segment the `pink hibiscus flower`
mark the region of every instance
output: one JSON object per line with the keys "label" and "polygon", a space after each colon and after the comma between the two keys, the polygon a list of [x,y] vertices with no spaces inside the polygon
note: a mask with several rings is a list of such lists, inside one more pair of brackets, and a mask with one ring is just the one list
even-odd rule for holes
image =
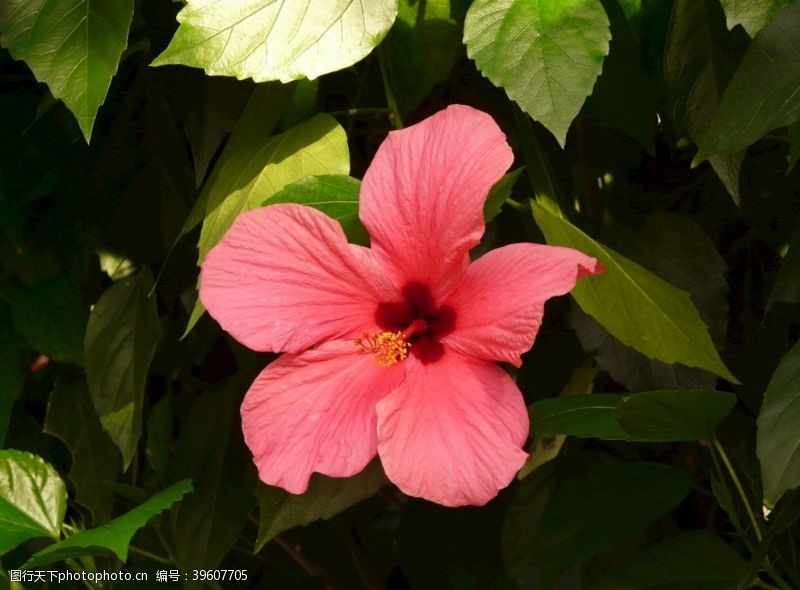
{"label": "pink hibiscus flower", "polygon": [[572,249],[523,242],[499,248],[470,263],[469,250],[478,244],[484,229],[483,204],[491,187],[511,165],[514,157],[504,135],[489,115],[466,106],[454,105],[411,127],[388,134],[365,175],[361,189],[359,217],[371,236],[370,249],[348,243],[339,223],[313,208],[285,203],[243,213],[202,264],[200,298],[211,315],[237,340],[253,350],[285,353],[262,371],[247,393],[241,408],[244,435],[262,480],[293,493],[305,492],[313,471],[335,477],[353,476],[379,454],[387,476],[405,493],[449,506],[485,504],[511,481],[528,456],[523,450],[530,424],[521,392],[497,361],[519,366],[522,354],[532,346],[548,298],[569,292],[578,278],[601,271],[598,261]]}

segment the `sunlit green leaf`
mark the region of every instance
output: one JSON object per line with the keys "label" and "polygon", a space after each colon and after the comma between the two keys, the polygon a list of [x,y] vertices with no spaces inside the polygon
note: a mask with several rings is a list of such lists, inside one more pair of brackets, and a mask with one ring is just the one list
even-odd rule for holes
{"label": "sunlit green leaf", "polygon": [[[728,320],[728,284],[726,278],[728,266],[719,253],[716,246],[702,227],[690,219],[682,216],[655,213],[647,215],[645,222],[637,232],[633,232],[616,223],[607,225],[609,237],[615,238],[614,245],[618,251],[675,286],[688,292],[715,343],[724,343]],[[629,391],[642,391],[664,389],[714,389],[717,378],[706,371],[678,364],[672,365],[648,358],[615,338],[591,317],[576,307],[569,319],[585,351],[593,356],[598,365]]]}
{"label": "sunlit green leaf", "polygon": [[143,527],[155,516],[167,509],[192,490],[191,480],[183,480],[160,492],[132,510],[102,526],[82,531],[60,542],[54,544],[34,554],[24,565],[24,569],[35,569],[54,562],[85,555],[102,555],[112,553],[122,561],[126,561],[130,542],[134,534]]}
{"label": "sunlit green leaf", "polygon": [[0,5],[0,41],[11,53],[14,58],[24,60],[39,81],[46,83],[55,97],[62,100],[76,117],[85,138],[89,141],[97,112],[104,100],[122,53],[126,47],[129,27],[132,19],[134,4],[133,0],[115,0],[111,2],[100,0],[4,0]]}
{"label": "sunlit green leaf", "polygon": [[581,279],[571,293],[584,311],[593,317],[618,340],[650,357],[670,364],[679,362],[688,366],[703,368],[733,382],[737,382],[721,360],[709,335],[707,328],[687,293],[673,286],[644,268],[591,238],[565,219],[549,211],[537,203],[532,203],[534,218],[550,244],[575,248],[598,259],[606,267],[603,274]]}
{"label": "sunlit green leaf", "polygon": [[466,16],[464,40],[469,57],[474,59],[479,70],[496,85],[505,89],[508,95],[526,112],[549,129],[563,147],[569,125],[580,110],[602,69],[604,57],[608,54],[610,35],[608,18],[599,0],[475,0]]}
{"label": "sunlit green leaf", "polygon": [[359,474],[349,478],[330,478],[316,473],[312,478],[308,491],[300,495],[290,494],[279,488],[260,484],[257,491],[260,510],[260,522],[255,551],[259,551],[265,544],[282,532],[300,525],[306,525],[320,519],[329,519],[359,502],[373,495],[388,482],[379,462],[374,461]]}
{"label": "sunlit green leaf", "polygon": [[731,29],[737,25],[741,25],[751,37],[756,35],[777,13],[789,4],[792,0],[720,0],[726,14],[727,26]]}
{"label": "sunlit green leaf", "polygon": [[119,464],[119,458],[108,435],[102,428],[94,408],[85,383],[77,382],[66,384],[58,384],[50,396],[44,427],[44,431],[62,439],[73,455],[69,477],[75,487],[75,500],[91,511],[95,525],[107,522],[110,518],[113,501],[113,493],[106,484],[116,480]]}
{"label": "sunlit green leaf", "polygon": [[724,92],[719,108],[701,144],[695,161],[700,162],[715,154],[730,154],[745,148],[771,130],[787,125],[800,119],[800,94],[796,91],[800,83],[800,54],[796,51],[800,41],[800,3],[793,2],[757,34],[750,45],[738,69]]}
{"label": "sunlit green leaf", "polygon": [[0,450],[0,555],[31,538],[47,536],[55,539],[59,538],[61,525],[65,514],[67,497],[64,484],[56,471],[41,458],[29,453],[13,450]]}
{"label": "sunlit green leaf", "polygon": [[[216,245],[240,213],[256,208],[287,185],[310,175],[347,175],[349,171],[349,153],[345,132],[337,122],[328,115],[321,114],[281,134],[270,138],[250,133],[241,133],[234,145],[233,138],[209,181],[205,216],[198,245],[200,264],[212,247]],[[189,332],[205,311],[198,299],[185,332]]]}
{"label": "sunlit green leaf", "polygon": [[797,344],[783,356],[767,388],[758,418],[757,427],[757,453],[760,463],[765,502],[770,506],[774,506],[786,491],[800,486],[800,418],[800,344]]}
{"label": "sunlit green leaf", "polygon": [[177,17],[180,25],[168,48],[154,61],[153,65],[180,64],[203,68],[207,74],[233,76],[239,79],[250,78],[257,82],[276,80],[287,82],[304,77],[311,79],[352,65],[367,55],[386,35],[397,14],[397,0],[291,0],[189,0]]}
{"label": "sunlit green leaf", "polygon": [[161,335],[155,296],[151,294],[154,278],[146,267],[139,275],[118,281],[103,294],[92,310],[85,339],[86,373],[91,397],[102,424],[122,454],[123,468],[127,469],[136,450],[142,428],[142,410],[144,392],[149,368]]}
{"label": "sunlit green leaf", "polygon": [[364,245],[368,245],[369,237],[358,216],[360,181],[351,177],[343,175],[321,175],[306,177],[285,187],[273,196],[264,201],[264,205],[287,203],[295,203],[311,206],[321,211],[339,222],[350,242]]}
{"label": "sunlit green leaf", "polygon": [[210,186],[207,211],[198,245],[201,263],[207,253],[220,239],[241,212],[261,206],[264,201],[289,184],[310,175],[325,174],[349,174],[349,153],[344,131],[334,119],[327,115],[321,114],[273,138],[252,138],[258,141],[245,146],[225,160],[223,169],[216,180],[217,186]]}

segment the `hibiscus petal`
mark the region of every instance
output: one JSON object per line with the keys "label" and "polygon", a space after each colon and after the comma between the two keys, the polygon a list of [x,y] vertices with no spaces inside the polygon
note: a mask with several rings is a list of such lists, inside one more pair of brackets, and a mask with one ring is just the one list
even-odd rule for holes
{"label": "hibiscus petal", "polygon": [[376,403],[401,383],[404,374],[400,364],[387,368],[378,366],[369,355],[358,354],[353,341],[333,341],[298,355],[287,354],[280,357],[264,369],[247,392],[241,407],[244,438],[251,451],[261,479],[268,484],[282,487],[292,493],[305,493],[312,471],[335,477],[347,477],[360,472],[376,454]]}
{"label": "hibiscus petal", "polygon": [[483,505],[509,484],[528,456],[521,448],[527,437],[529,425],[528,417],[521,393],[509,376],[496,364],[468,358],[450,350],[434,363],[423,364],[411,357],[403,363],[406,367],[406,379],[397,389],[378,403],[378,452],[389,479],[407,494],[424,498],[448,506]]}
{"label": "hibiscus petal", "polygon": [[234,338],[255,351],[298,352],[326,340],[356,335],[375,326],[375,313],[379,302],[396,299],[398,295],[369,250],[348,244],[339,224],[316,209],[300,205],[280,204],[243,213],[215,248],[209,252],[202,266],[199,296],[207,310]]}
{"label": "hibiscus petal", "polygon": [[440,302],[464,272],[468,263],[467,252],[478,243],[484,229],[483,206],[489,190],[513,162],[513,154],[503,133],[489,115],[463,105],[454,105],[404,130],[391,132],[379,149],[364,177],[360,197],[360,217],[372,237],[371,246],[400,291],[408,282],[431,286],[435,300]]}
{"label": "hibiscus petal", "polygon": [[531,348],[542,321],[545,300],[569,292],[579,278],[602,271],[602,266],[597,260],[574,249],[528,243],[519,243],[492,250],[470,265],[462,280],[445,302],[455,310],[455,329],[441,340],[452,347],[475,358],[506,362],[520,367],[522,354]]}

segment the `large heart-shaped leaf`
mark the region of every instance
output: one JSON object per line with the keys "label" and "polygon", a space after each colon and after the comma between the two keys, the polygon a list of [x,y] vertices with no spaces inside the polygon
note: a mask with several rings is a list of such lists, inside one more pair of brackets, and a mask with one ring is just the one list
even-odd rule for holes
{"label": "large heart-shaped leaf", "polygon": [[526,112],[550,130],[563,147],[571,122],[580,110],[602,69],[604,57],[608,54],[610,37],[609,20],[599,0],[475,0],[466,15],[464,39],[469,57],[474,59],[479,70],[496,85],[505,89],[508,95]]}
{"label": "large heart-shaped leaf", "polygon": [[154,278],[146,267],[138,276],[118,281],[104,293],[94,307],[90,317],[85,339],[86,372],[91,397],[104,428],[121,451],[124,470],[130,464],[142,431],[142,407],[147,374],[161,335],[155,296],[151,294]]}
{"label": "large heart-shaped leaf", "polygon": [[64,484],[56,471],[41,458],[29,453],[13,450],[0,450],[0,555],[31,538],[47,536],[58,539],[60,535],[60,529],[65,513],[67,496]]}
{"label": "large heart-shaped leaf", "polygon": [[593,239],[562,217],[553,213],[538,203],[532,203],[533,215],[549,244],[575,248],[598,259],[605,267],[605,273],[580,280],[571,293],[584,311],[593,317],[618,340],[650,357],[670,364],[678,362],[688,366],[702,368],[733,382],[738,382],[725,366],[715,348],[706,326],[687,293],[675,287],[629,259]]}
{"label": "large heart-shaped leaf", "polygon": [[24,565],[24,569],[35,569],[54,562],[85,555],[100,555],[112,553],[124,562],[127,558],[128,547],[133,535],[151,519],[171,506],[192,490],[191,480],[183,480],[156,494],[136,508],[100,527],[82,531],[60,542],[54,544],[34,554]]}
{"label": "large heart-shaped leaf", "polygon": [[366,56],[386,35],[397,14],[397,0],[190,0],[177,16],[180,25],[168,48],[154,61],[153,65],[180,64],[203,68],[207,74],[233,76],[239,79],[250,78],[257,82],[276,80],[287,82],[304,77],[309,79],[350,66]]}
{"label": "large heart-shaped leaf", "polygon": [[800,416],[800,342],[784,355],[767,388],[757,423],[757,454],[760,462],[765,502],[773,507],[785,492],[800,485]]}
{"label": "large heart-shaped leaf", "polygon": [[61,99],[74,114],[87,141],[90,139],[97,111],[104,100],[121,55],[127,44],[128,31],[133,15],[134,0],[4,0],[0,5],[0,40],[16,59],[24,60],[39,81],[46,83],[55,97]]}

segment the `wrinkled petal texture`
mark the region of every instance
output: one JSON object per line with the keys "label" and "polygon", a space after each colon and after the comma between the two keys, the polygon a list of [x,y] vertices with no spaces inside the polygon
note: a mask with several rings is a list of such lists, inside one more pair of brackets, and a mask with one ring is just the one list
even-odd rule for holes
{"label": "wrinkled petal texture", "polygon": [[374,327],[374,313],[379,302],[396,299],[398,295],[369,250],[348,244],[340,224],[315,209],[301,205],[281,204],[266,207],[241,214],[223,238],[208,254],[202,266],[199,297],[209,313],[239,342],[257,351],[298,352],[321,342],[342,337],[351,337]]}
{"label": "wrinkled petal texture", "polygon": [[521,366],[521,355],[531,348],[541,324],[546,299],[570,292],[579,278],[603,271],[597,260],[574,249],[528,243],[519,243],[492,250],[470,265],[462,280],[445,302],[456,311],[456,329],[442,339],[444,343],[470,356],[481,359],[507,362],[517,366]]}
{"label": "wrinkled petal texture", "polygon": [[378,451],[388,478],[405,493],[448,506],[483,505],[511,482],[528,455],[521,448],[527,438],[529,422],[521,392],[505,371],[495,364],[465,357],[454,351],[448,351],[435,363],[423,364],[410,357],[405,363],[406,379],[398,388],[378,403]]}
{"label": "wrinkled petal texture", "polygon": [[399,364],[389,368],[379,367],[369,355],[357,354],[353,341],[333,341],[298,355],[286,354],[274,361],[260,374],[247,393],[241,408],[244,438],[253,455],[261,480],[296,494],[306,492],[311,474],[317,472],[334,477],[346,477],[361,472],[377,452],[376,403],[402,382],[404,372]]}
{"label": "wrinkled petal texture", "polygon": [[434,297],[439,302],[452,289],[468,265],[468,251],[478,243],[484,230],[483,205],[491,187],[513,163],[513,154],[503,133],[489,115],[463,105],[453,105],[413,126],[390,133],[379,149],[364,177],[360,195],[360,218],[371,236],[371,246],[399,290],[407,283],[415,282],[430,286]]}

